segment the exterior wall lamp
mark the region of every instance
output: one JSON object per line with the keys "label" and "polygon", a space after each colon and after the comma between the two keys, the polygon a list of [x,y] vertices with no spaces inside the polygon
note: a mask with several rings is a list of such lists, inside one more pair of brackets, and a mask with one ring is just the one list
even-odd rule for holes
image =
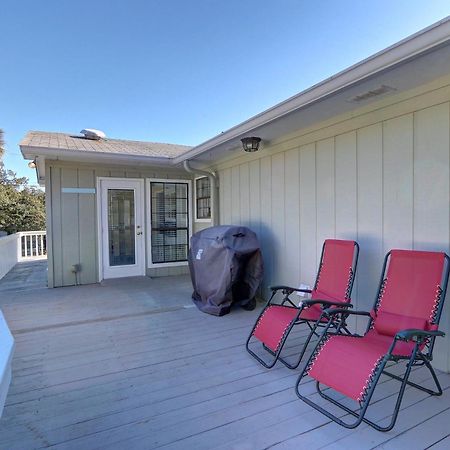
{"label": "exterior wall lamp", "polygon": [[255,152],[259,150],[261,139],[260,137],[245,137],[241,139],[244,151],[247,152]]}

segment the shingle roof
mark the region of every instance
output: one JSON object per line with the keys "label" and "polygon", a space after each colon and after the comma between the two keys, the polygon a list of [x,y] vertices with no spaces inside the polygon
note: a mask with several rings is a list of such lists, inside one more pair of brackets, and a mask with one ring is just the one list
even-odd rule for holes
{"label": "shingle roof", "polygon": [[70,150],[100,153],[105,153],[121,155],[135,155],[162,158],[172,158],[180,155],[191,149],[189,146],[161,143],[113,139],[92,140],[72,134],[51,132],[33,131],[29,131],[20,143],[21,146],[39,147],[53,149]]}

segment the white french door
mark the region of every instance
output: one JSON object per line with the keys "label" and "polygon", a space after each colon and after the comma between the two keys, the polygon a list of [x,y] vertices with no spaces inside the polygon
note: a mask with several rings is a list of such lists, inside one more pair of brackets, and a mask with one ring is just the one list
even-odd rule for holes
{"label": "white french door", "polygon": [[98,178],[99,208],[101,251],[101,279],[135,276],[145,275],[145,247],[144,224],[144,181],[136,179]]}

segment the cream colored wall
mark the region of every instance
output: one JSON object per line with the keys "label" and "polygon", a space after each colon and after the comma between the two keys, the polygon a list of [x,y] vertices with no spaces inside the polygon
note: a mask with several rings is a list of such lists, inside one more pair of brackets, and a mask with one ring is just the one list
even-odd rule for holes
{"label": "cream colored wall", "polygon": [[[377,106],[319,125],[315,129],[297,133],[265,147],[259,154],[245,155],[219,165],[221,223],[231,223],[249,226],[258,233],[262,244],[266,272],[264,286],[266,294],[268,285],[284,283],[296,286],[301,282],[313,284],[323,241],[327,238],[345,238],[357,240],[361,247],[358,271],[352,298],[358,309],[370,309],[373,303],[385,253],[392,248],[409,248],[450,252],[449,198],[450,178],[450,78],[425,89],[385,101],[383,106]],[[450,339],[446,337],[437,344],[437,364],[442,369],[449,370]],[[445,332],[450,333],[450,295],[441,324]]]}
{"label": "cream colored wall", "polygon": [[[193,227],[193,231],[194,233],[202,230],[212,226],[212,224],[210,221],[206,222],[200,222],[194,221]],[[196,205],[192,206],[195,207],[195,206]]]}
{"label": "cream colored wall", "polygon": [[[168,168],[121,168],[117,166],[110,167],[48,161],[46,166],[47,235],[49,269],[48,274],[49,287],[67,286],[75,284],[75,277],[71,270],[73,264],[81,264],[82,269],[79,275],[80,285],[98,282],[98,258],[96,194],[70,194],[61,192],[62,187],[96,188],[96,177],[154,178],[181,179],[192,179],[191,174],[181,170],[172,170]],[[157,276],[174,275],[187,272],[187,266],[182,267],[158,268],[146,269],[149,276]],[[147,193],[145,191],[145,201],[148,205]]]}

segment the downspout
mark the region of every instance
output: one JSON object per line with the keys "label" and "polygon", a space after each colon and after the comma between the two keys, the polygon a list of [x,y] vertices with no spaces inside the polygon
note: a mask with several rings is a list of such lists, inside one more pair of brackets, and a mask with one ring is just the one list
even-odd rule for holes
{"label": "downspout", "polygon": [[212,206],[211,211],[211,222],[212,226],[219,225],[219,197],[218,192],[219,186],[217,174],[213,172],[193,168],[189,165],[189,161],[185,160],[183,163],[183,166],[186,171],[195,175],[207,176],[209,178],[211,191],[211,202]]}

